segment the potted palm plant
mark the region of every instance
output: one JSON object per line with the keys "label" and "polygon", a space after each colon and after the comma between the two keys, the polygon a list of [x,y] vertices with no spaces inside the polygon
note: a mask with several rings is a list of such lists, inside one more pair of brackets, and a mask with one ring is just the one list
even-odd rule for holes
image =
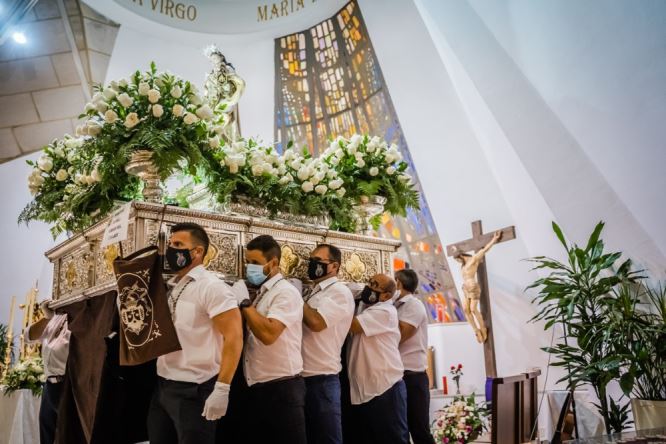
{"label": "potted palm plant", "polygon": [[530,259],[535,265],[535,270],[550,271],[549,275],[537,280],[527,289],[538,288],[538,293],[534,300],[540,308],[533,321],[545,321],[545,330],[561,324],[565,334],[550,347],[544,349],[557,359],[552,365],[565,368],[568,374],[558,382],[566,382],[571,390],[586,384],[590,385],[599,399],[598,409],[604,420],[607,433],[620,432],[628,425],[628,403],[622,404],[607,393],[609,383],[620,378],[625,355],[616,351],[616,341],[610,339],[614,332],[608,321],[622,301],[615,296],[621,285],[636,283],[641,279],[637,271],[632,271],[631,260],[626,260],[617,265],[622,254],[618,252],[608,253],[604,251],[604,244],[600,237],[604,225],[601,221],[595,228],[584,248],[567,242],[559,226],[553,222],[553,229],[566,251],[566,261],[562,262],[555,259],[541,256]]}
{"label": "potted palm plant", "polygon": [[625,395],[630,396],[635,425],[637,430],[666,427],[666,288],[660,284],[656,289],[642,283],[641,285],[622,285],[616,294],[617,310],[610,314],[608,325],[616,354],[622,358],[620,385]]}

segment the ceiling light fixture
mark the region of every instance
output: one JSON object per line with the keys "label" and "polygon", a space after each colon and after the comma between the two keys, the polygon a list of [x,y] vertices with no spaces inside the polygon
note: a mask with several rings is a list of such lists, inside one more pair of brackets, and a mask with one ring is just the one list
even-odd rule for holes
{"label": "ceiling light fixture", "polygon": [[25,44],[27,41],[27,39],[24,33],[22,32],[14,32],[12,35],[13,40],[17,43],[21,44]]}

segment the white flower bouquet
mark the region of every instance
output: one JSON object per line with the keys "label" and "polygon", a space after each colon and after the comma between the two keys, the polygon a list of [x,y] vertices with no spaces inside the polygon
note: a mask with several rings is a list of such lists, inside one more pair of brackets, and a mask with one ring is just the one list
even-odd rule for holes
{"label": "white flower bouquet", "polygon": [[210,148],[218,148],[225,118],[224,114],[211,108],[200,95],[195,85],[167,72],[157,72],[155,64],[151,63],[150,70],[144,73],[137,71],[129,78],[110,82],[107,86],[99,85],[95,87],[96,92],[80,118],[87,118],[86,123],[78,127],[75,134],[91,138],[91,149],[100,154],[111,153],[127,160],[134,150],[150,150],[153,154],[152,159],[164,180],[177,171],[183,170],[195,176],[197,167],[202,160],[201,151]]}
{"label": "white flower bouquet", "polygon": [[[364,203],[372,196],[384,197],[386,201],[384,207],[388,214],[406,216],[407,208],[419,209],[419,197],[410,177],[406,172],[408,165],[403,159],[396,145],[389,145],[378,137],[363,136],[356,134],[348,138],[339,137],[332,141],[322,155],[322,160],[338,173],[338,177],[344,184],[347,197],[353,203]],[[377,216],[371,223],[377,228],[380,216]]]}
{"label": "white flower bouquet", "polygon": [[46,381],[42,360],[40,356],[33,356],[25,359],[9,369],[3,381],[4,389],[6,395],[21,389],[30,389],[35,396],[41,395],[43,386]]}
{"label": "white flower bouquet", "polygon": [[451,403],[435,413],[435,418],[431,426],[431,432],[437,444],[447,444],[451,443],[464,444],[471,442],[478,438],[485,428],[488,414],[487,408],[476,404],[474,393],[468,397],[460,396],[456,396]]}

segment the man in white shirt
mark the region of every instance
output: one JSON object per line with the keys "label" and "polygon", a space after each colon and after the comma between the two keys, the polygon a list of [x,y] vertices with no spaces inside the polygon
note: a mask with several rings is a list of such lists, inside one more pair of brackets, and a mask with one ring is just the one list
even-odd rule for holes
{"label": "man in white shirt", "polygon": [[300,293],[280,272],[279,265],[281,254],[280,246],[271,236],[261,235],[251,240],[246,247],[246,280],[253,286],[260,288],[253,302],[247,299],[240,302],[243,317],[246,322],[248,333],[244,348],[243,369],[247,384],[252,418],[252,428],[247,431],[249,443],[275,443],[304,444],[306,440],[304,407],[305,401],[305,385],[302,377],[303,361],[301,357],[303,301]]}
{"label": "man in white shirt", "polygon": [[167,283],[170,287],[168,298],[171,313],[182,350],[160,356],[157,361],[158,382],[150,406],[148,418],[148,431],[151,444],[177,443],[182,444],[215,443],[216,420],[225,415],[228,405],[229,385],[238,363],[242,347],[242,323],[236,300],[229,286],[202,266],[209,244],[209,239],[204,229],[196,223],[182,223],[172,227],[166,258],[170,268],[177,274]]}
{"label": "man in white shirt", "polygon": [[354,428],[358,442],[367,443],[407,444],[409,440],[406,413],[406,391],[403,379],[403,365],[398,348],[400,339],[397,312],[391,301],[396,289],[396,284],[389,276],[378,274],[373,276],[361,293],[362,311],[353,318],[350,330],[353,336],[348,351],[348,368],[352,409],[355,423]]}
{"label": "man in white shirt", "polygon": [[336,246],[321,244],[311,252],[307,276],[315,283],[311,293],[304,298],[303,315],[303,340],[302,345],[303,371],[306,387],[305,411],[307,438],[308,444],[342,444],[341,405],[341,390],[339,374],[342,368],[341,359],[341,350],[348,333],[355,308],[352,292],[336,278],[343,258],[341,252]]}
{"label": "man in white shirt", "polygon": [[70,332],[68,328],[67,313],[56,314],[48,306],[49,301],[44,301],[40,305],[44,318],[28,327],[27,334],[28,342],[41,342],[41,352],[46,380],[43,390],[40,406],[39,416],[40,444],[51,444],[55,442],[55,436],[58,413],[58,408],[62,392],[63,383],[69,351]]}
{"label": "man in white shirt", "polygon": [[418,286],[418,277],[413,269],[404,269],[396,272],[395,277],[399,296],[394,304],[397,309],[400,333],[400,344],[399,348],[404,368],[404,379],[407,395],[407,418],[409,430],[413,444],[434,444],[434,439],[430,433],[429,420],[429,406],[430,402],[429,381],[426,373],[428,337],[427,338],[428,319],[424,304],[413,295]]}

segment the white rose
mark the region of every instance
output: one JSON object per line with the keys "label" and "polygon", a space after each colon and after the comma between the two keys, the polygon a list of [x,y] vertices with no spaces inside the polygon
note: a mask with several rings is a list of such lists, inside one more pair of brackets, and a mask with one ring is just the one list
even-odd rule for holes
{"label": "white rose", "polygon": [[329,188],[325,185],[321,184],[315,187],[315,192],[321,195],[325,194],[328,189]]}
{"label": "white rose", "polygon": [[112,110],[107,110],[104,115],[104,119],[107,123],[112,124],[118,120],[118,116],[116,112]]}
{"label": "white rose", "polygon": [[337,179],[329,181],[328,185],[332,190],[336,190],[340,188],[343,184],[344,183],[343,180],[339,179]]}
{"label": "white rose", "polygon": [[67,179],[68,175],[67,171],[63,169],[60,169],[56,174],[56,180],[61,182]]}
{"label": "white rose", "polygon": [[182,105],[178,104],[177,104],[173,106],[172,111],[174,115],[178,117],[182,116],[185,110],[185,109]]}
{"label": "white rose", "polygon": [[358,160],[357,159],[357,163],[356,161],[358,167],[363,168],[365,165],[365,161],[362,159]]}
{"label": "white rose", "polygon": [[52,161],[49,157],[43,156],[39,158],[37,163],[39,168],[43,171],[46,172],[50,172],[53,167],[53,163]]}
{"label": "white rose", "polygon": [[74,150],[67,155],[67,161],[70,163],[72,163],[78,159],[77,153]]}
{"label": "white rose", "polygon": [[292,169],[297,170],[299,170],[301,166],[301,162],[300,159],[294,159],[289,165]]}
{"label": "white rose", "polygon": [[346,192],[345,188],[341,188],[337,190],[336,193],[339,197],[343,197],[344,196]]}
{"label": "white rose", "polygon": [[86,123],[87,131],[89,135],[94,136],[98,135],[101,132],[103,124],[95,120],[88,120]]}
{"label": "white rose", "polygon": [[287,173],[278,181],[279,184],[284,185],[293,181],[293,176],[292,178],[291,174]]}
{"label": "white rose", "polygon": [[259,176],[263,174],[264,170],[263,166],[260,164],[254,164],[251,169],[254,176]]}
{"label": "white rose", "polygon": [[191,113],[187,112],[184,117],[183,119],[185,123],[189,125],[192,124],[193,124],[199,121],[199,118],[195,115]]}
{"label": "white rose", "polygon": [[61,145],[57,145],[55,149],[54,148],[54,153],[56,156],[61,158],[65,157],[65,155],[63,147]]}
{"label": "white rose", "polygon": [[330,162],[333,166],[337,166],[339,164],[340,160],[340,159],[336,157],[332,157],[330,160]]}
{"label": "white rose", "polygon": [[239,166],[236,164],[230,164],[229,166],[228,164],[229,171],[233,174],[234,174],[238,173],[239,169]]}
{"label": "white rose", "polygon": [[115,89],[113,90],[118,90],[119,86],[119,83],[116,81],[114,80],[109,83],[110,88]]}
{"label": "white rose", "polygon": [[304,166],[303,166],[298,169],[297,176],[301,181],[304,181],[310,177],[310,172],[308,167]]}
{"label": "white rose", "polygon": [[218,148],[220,145],[220,140],[219,136],[214,136],[216,137],[209,138],[209,146],[212,148]]}
{"label": "white rose", "polygon": [[213,116],[213,112],[211,108],[207,105],[202,106],[196,110],[196,115],[201,119],[206,120],[210,120]]}
{"label": "white rose", "polygon": [[399,180],[406,183],[411,182],[411,178],[410,176],[406,174],[403,174],[399,176]]}
{"label": "white rose", "polygon": [[158,78],[156,78],[154,82],[158,87],[162,87],[164,84],[164,82],[162,78],[161,79],[162,74],[160,73]]}
{"label": "white rose", "polygon": [[396,168],[392,167],[394,166],[390,166],[386,169],[386,173],[389,175],[393,175],[396,171]]}
{"label": "white rose", "polygon": [[376,167],[371,167],[369,171],[369,174],[372,176],[377,176],[379,172],[378,168]]}
{"label": "white rose", "polygon": [[75,131],[75,135],[78,136],[83,136],[87,135],[87,130],[85,126],[86,125],[78,125]]}
{"label": "white rose", "polygon": [[222,134],[224,131],[225,126],[223,125],[217,125],[213,127],[214,132],[219,135],[223,135]]}
{"label": "white rose", "polygon": [[103,90],[103,95],[105,99],[110,100],[114,98],[117,94],[117,93],[118,92],[111,88],[107,88]]}
{"label": "white rose", "polygon": [[157,118],[161,117],[164,113],[164,111],[162,105],[158,104],[156,104],[152,106],[152,112],[153,116]]}
{"label": "white rose", "polygon": [[355,154],[357,152],[358,146],[357,144],[353,144],[351,143],[347,145],[347,152],[351,154]]}
{"label": "white rose", "polygon": [[129,82],[125,79],[121,79],[118,83],[119,87],[127,87],[128,83]]}
{"label": "white rose", "polygon": [[96,106],[96,110],[100,113],[104,113],[108,108],[108,104],[105,102],[101,101],[99,102],[98,102]]}
{"label": "white rose", "polygon": [[277,169],[277,174],[281,175],[281,176],[285,174],[286,172],[286,166],[284,164],[280,164]]}
{"label": "white rose", "polygon": [[94,168],[91,174],[91,179],[92,177],[93,181],[97,182],[101,181],[102,178],[100,173],[97,168]]}
{"label": "white rose", "polygon": [[179,98],[182,96],[182,92],[181,88],[177,85],[173,86],[170,92],[170,95],[175,98]]}
{"label": "white rose", "polygon": [[161,95],[159,91],[154,89],[150,89],[148,92],[148,99],[150,103],[154,103],[153,104],[158,102],[161,96]]}
{"label": "white rose", "polygon": [[305,192],[309,192],[313,191],[314,187],[313,183],[308,181],[305,181],[301,186],[302,190]]}
{"label": "white rose", "polygon": [[202,104],[203,103],[202,99],[199,95],[195,94],[194,94],[190,96],[190,103],[197,106]]}
{"label": "white rose", "polygon": [[139,94],[142,95],[148,95],[148,94],[150,90],[150,86],[149,84],[145,82],[141,82],[139,85],[138,90]]}
{"label": "white rose", "polygon": [[96,105],[92,103],[87,103],[85,106],[84,112],[87,113],[91,111],[96,110]]}
{"label": "white rose", "polygon": [[117,98],[118,102],[125,108],[129,107],[133,104],[133,100],[127,93],[123,93],[117,96]]}
{"label": "white rose", "polygon": [[140,121],[138,117],[137,113],[133,112],[128,114],[125,120],[124,125],[126,128],[130,129],[137,125]]}
{"label": "white rose", "polygon": [[104,97],[102,93],[100,92],[98,92],[94,94],[91,99],[92,103],[96,105],[99,102],[104,100]]}

